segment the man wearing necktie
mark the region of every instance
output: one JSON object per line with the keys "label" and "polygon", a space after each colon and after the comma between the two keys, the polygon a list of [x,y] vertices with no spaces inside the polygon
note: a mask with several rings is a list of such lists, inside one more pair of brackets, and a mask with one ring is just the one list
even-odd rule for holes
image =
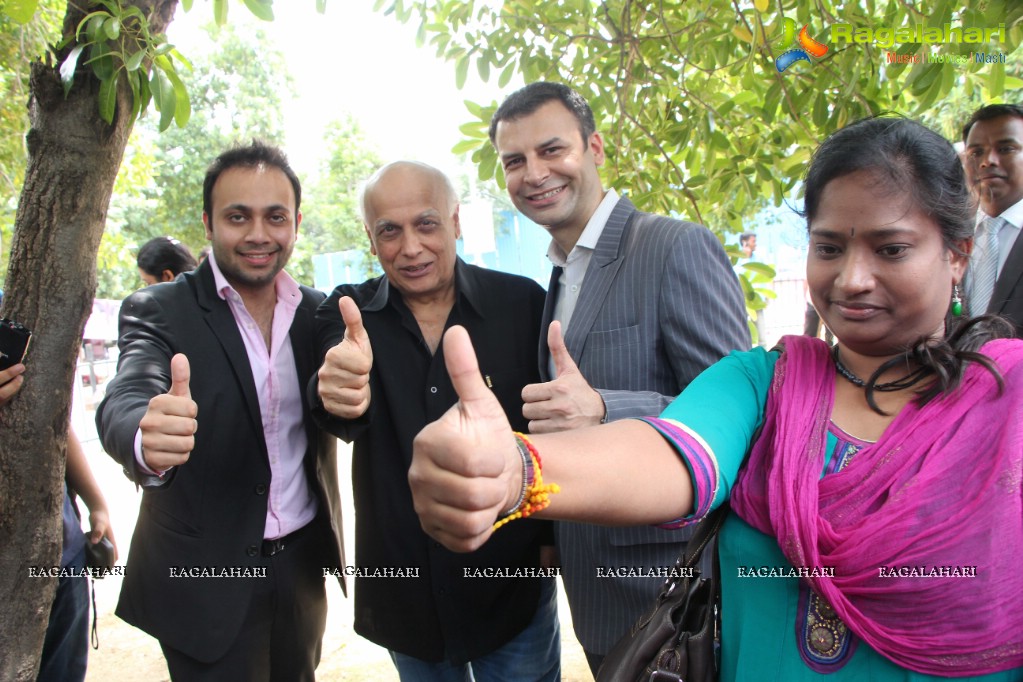
{"label": "man wearing necktie", "polygon": [[[564,431],[607,421],[659,414],[701,371],[734,349],[748,350],[750,342],[742,291],[719,239],[701,225],[639,211],[628,198],[603,187],[599,169],[605,161],[604,142],[587,101],[564,84],[537,81],[511,94],[493,115],[489,133],[503,168],[509,195],[517,209],[552,235],[547,257],[555,264],[544,308],[539,359],[543,381],[523,388],[523,412],[532,433]],[[609,527],[558,521],[555,532],[574,627],[594,676],[607,652],[649,608],[664,582],[653,567],[671,567],[692,530],[665,530],[649,527]]]}
{"label": "man wearing necktie", "polygon": [[1017,239],[1023,222],[1023,106],[1008,104],[992,104],[978,109],[962,129],[965,146],[965,169],[968,180],[977,196],[980,209],[966,290],[968,311],[971,316],[987,313],[1001,314],[1011,320],[1017,330],[1017,336],[1023,337],[1023,240]]}

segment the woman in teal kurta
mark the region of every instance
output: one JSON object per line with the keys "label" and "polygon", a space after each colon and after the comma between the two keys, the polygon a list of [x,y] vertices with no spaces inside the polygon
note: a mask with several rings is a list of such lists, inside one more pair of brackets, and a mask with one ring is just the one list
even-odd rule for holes
{"label": "woman in teal kurta", "polygon": [[[959,292],[972,244],[973,210],[958,156],[945,139],[906,118],[876,118],[858,122],[832,135],[815,154],[805,181],[805,210],[810,236],[807,276],[812,302],[838,341],[833,349],[815,338],[784,337],[781,351],[735,352],[699,376],[661,416],[538,436],[514,435],[482,380],[467,335],[455,327],[444,338],[445,361],[461,402],[418,435],[409,479],[424,530],[454,550],[470,551],[486,541],[509,506],[522,502],[516,513],[610,524],[652,523],[673,526],[696,522],[727,499],[732,509],[719,539],[722,574],[721,680],[911,680],[942,678],[1023,681],[1023,419],[1023,344],[998,317],[945,324],[961,308]],[[541,479],[561,484],[548,507],[536,503]]]}
{"label": "woman in teal kurta", "polygon": [[[862,645],[825,604],[821,603],[798,575],[773,538],[757,530],[731,512],[719,534],[718,545],[722,586],[722,680],[819,680],[824,675],[837,680],[890,681],[917,681],[946,679],[901,668],[868,647]],[[748,352],[735,352],[703,373],[662,414],[661,419],[682,421],[705,441],[716,455],[726,483],[714,498],[712,509],[724,502],[736,476],[751,437],[763,420],[768,391],[780,351],[756,348]],[[840,472],[868,442],[847,434],[834,424],[829,424],[822,477]],[[1020,680],[1023,674],[1017,669],[962,679],[990,682]],[[780,625],[776,614],[787,614]],[[720,409],[706,410],[709,404]],[[684,458],[687,450],[679,448]]]}

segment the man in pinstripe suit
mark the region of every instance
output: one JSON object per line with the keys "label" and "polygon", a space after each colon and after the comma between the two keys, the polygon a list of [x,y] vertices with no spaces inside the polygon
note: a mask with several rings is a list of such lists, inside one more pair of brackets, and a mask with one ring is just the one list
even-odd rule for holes
{"label": "man in pinstripe suit", "polygon": [[[658,414],[697,374],[733,349],[749,349],[750,340],[742,294],[732,267],[717,237],[700,225],[639,212],[629,200],[603,188],[598,169],[604,160],[604,147],[589,106],[578,94],[562,84],[538,82],[511,94],[495,113],[489,132],[503,167],[511,200],[522,213],[548,230],[553,238],[547,253],[554,266],[542,321],[548,342],[540,344],[540,371],[546,382],[523,389],[524,411],[532,432],[560,431],[623,418]],[[651,604],[663,580],[663,570],[673,564],[690,531],[667,531],[649,527],[605,528],[583,524],[558,523],[558,547],[575,630],[595,674],[605,654]]]}

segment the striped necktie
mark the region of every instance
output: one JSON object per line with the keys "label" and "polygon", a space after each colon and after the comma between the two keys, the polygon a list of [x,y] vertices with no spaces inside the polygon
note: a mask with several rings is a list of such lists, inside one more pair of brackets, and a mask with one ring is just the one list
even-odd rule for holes
{"label": "striped necktie", "polygon": [[973,261],[973,282],[970,300],[970,316],[976,316],[985,313],[991,298],[997,276],[999,257],[999,232],[1005,221],[999,217],[986,217],[977,228],[976,257]]}

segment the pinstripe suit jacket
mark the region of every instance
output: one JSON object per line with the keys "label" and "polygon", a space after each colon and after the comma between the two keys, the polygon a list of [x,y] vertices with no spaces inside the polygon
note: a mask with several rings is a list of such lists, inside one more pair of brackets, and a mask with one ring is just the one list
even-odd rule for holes
{"label": "pinstripe suit jacket", "polygon": [[[565,336],[566,347],[585,378],[603,396],[609,420],[659,414],[683,388],[705,368],[734,349],[749,349],[750,341],[745,308],[737,278],[717,237],[700,225],[640,212],[624,197],[613,210],[598,241],[584,279],[583,287]],[[669,531],[650,527],[609,528],[565,522],[556,524],[559,551],[576,634],[586,651],[604,655],[652,603],[664,577],[605,577],[608,568],[673,566],[690,529]],[[545,306],[541,339],[545,339],[553,312],[559,269],[555,269]],[[540,372],[549,381],[549,348],[541,341]],[[642,491],[622,491],[631,495]]]}

